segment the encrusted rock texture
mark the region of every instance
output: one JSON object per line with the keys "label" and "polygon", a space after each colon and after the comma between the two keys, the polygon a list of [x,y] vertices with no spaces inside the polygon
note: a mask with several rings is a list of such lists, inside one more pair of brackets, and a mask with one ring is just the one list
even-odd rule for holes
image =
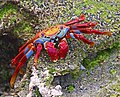
{"label": "encrusted rock texture", "polygon": [[[6,1],[0,1],[0,65],[0,96],[7,97],[5,96],[26,97],[70,97],[119,97],[120,95],[120,34],[120,0],[107,0],[103,1],[97,0],[13,0],[9,1],[5,0]],[[86,18],[85,22],[90,21],[94,21],[99,23],[95,28],[100,30],[109,31],[113,32],[111,37],[100,35],[85,35],[85,37],[95,42],[95,47],[91,48],[86,44],[80,41],[76,41],[72,39],[67,40],[69,45],[69,52],[64,60],[59,60],[53,64],[50,59],[45,50],[42,52],[37,65],[37,70],[33,65],[33,61],[34,55],[29,59],[23,68],[26,71],[24,75],[18,75],[15,85],[14,89],[10,89],[9,82],[10,78],[14,71],[14,68],[10,67],[10,63],[11,59],[15,57],[18,53],[18,48],[35,35],[37,32],[55,25],[64,23],[70,20],[74,17],[78,17],[82,14],[86,14]]]}

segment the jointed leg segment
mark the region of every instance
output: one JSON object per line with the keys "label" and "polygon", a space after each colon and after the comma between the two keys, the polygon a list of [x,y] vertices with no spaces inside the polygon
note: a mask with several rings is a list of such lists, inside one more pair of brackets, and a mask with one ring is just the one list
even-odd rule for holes
{"label": "jointed leg segment", "polygon": [[97,30],[89,28],[87,29],[88,28],[84,29],[79,29],[82,33],[89,34],[94,34],[92,33],[96,34],[105,35],[111,36],[112,35],[111,32],[104,32]]}
{"label": "jointed leg segment", "polygon": [[42,45],[39,43],[38,42],[37,47],[36,54],[34,60],[34,65],[35,67],[38,61],[38,59],[40,55],[42,49]]}
{"label": "jointed leg segment", "polygon": [[85,43],[89,44],[91,48],[92,47],[94,46],[94,42],[91,41],[87,39],[81,34],[74,34],[74,37],[79,40],[81,40]]}
{"label": "jointed leg segment", "polygon": [[85,20],[85,15],[83,13],[80,17],[75,19],[65,23],[63,24],[67,26],[77,23],[78,23]]}
{"label": "jointed leg segment", "polygon": [[13,88],[14,87],[14,83],[19,72],[21,68],[25,63],[28,59],[29,57],[30,59],[30,57],[33,53],[35,49],[36,48],[32,45],[31,47],[26,54],[23,55],[21,59],[18,63],[18,65],[17,65],[15,70],[11,78],[10,82],[10,86]]}
{"label": "jointed leg segment", "polygon": [[33,43],[31,43],[23,50],[13,59],[12,58],[11,65],[14,67],[16,67],[17,64],[22,57],[28,52],[31,47],[32,47]]}

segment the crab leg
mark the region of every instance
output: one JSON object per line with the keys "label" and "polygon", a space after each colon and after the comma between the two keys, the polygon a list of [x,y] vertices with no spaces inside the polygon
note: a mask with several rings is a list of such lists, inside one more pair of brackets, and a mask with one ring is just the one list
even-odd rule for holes
{"label": "crab leg", "polygon": [[61,59],[65,58],[67,54],[68,50],[68,44],[65,38],[64,38],[60,41],[59,48],[59,55]]}
{"label": "crab leg", "polygon": [[100,30],[88,29],[78,29],[82,32],[88,34],[93,34],[91,33],[98,34],[111,36],[113,34],[110,32],[105,32],[107,31],[103,32],[99,31]]}
{"label": "crab leg", "polygon": [[46,50],[48,53],[48,54],[53,62],[56,62],[58,59],[59,58],[57,49],[54,47],[54,43],[52,42],[45,42],[44,46]]}
{"label": "crab leg", "polygon": [[26,54],[33,44],[31,43],[23,50],[13,59],[12,59],[11,64],[14,68],[15,65],[15,68],[17,64],[22,57]]}
{"label": "crab leg", "polygon": [[81,34],[74,34],[74,37],[79,40],[81,40],[86,43],[90,45],[92,48],[94,46],[94,42],[91,41],[87,39]]}
{"label": "crab leg", "polygon": [[35,48],[34,47],[33,45],[28,52],[22,57],[15,70],[11,78],[10,83],[11,88],[15,87],[14,86],[14,83],[19,72],[21,68],[25,63],[29,57],[33,54]]}
{"label": "crab leg", "polygon": [[84,20],[85,20],[85,15],[83,13],[80,17],[75,19],[65,23],[63,24],[67,26],[77,23],[78,23]]}
{"label": "crab leg", "polygon": [[86,22],[88,23],[79,24],[75,24],[72,26],[70,27],[73,29],[74,29],[77,28],[75,29],[80,28],[84,28],[89,27],[87,28],[92,27],[93,27],[97,25],[99,23],[95,22]]}
{"label": "crab leg", "polygon": [[19,52],[23,50],[28,44],[33,43],[34,40],[41,36],[41,34],[42,33],[38,32],[35,37],[28,41],[22,46],[19,48]]}
{"label": "crab leg", "polygon": [[39,43],[38,42],[36,54],[34,60],[34,65],[35,67],[38,61],[38,59],[40,55],[42,49],[42,45]]}
{"label": "crab leg", "polygon": [[94,42],[91,41],[85,38],[82,34],[70,33],[70,37],[74,39],[82,40],[83,42],[89,44],[91,48],[92,47],[94,46]]}

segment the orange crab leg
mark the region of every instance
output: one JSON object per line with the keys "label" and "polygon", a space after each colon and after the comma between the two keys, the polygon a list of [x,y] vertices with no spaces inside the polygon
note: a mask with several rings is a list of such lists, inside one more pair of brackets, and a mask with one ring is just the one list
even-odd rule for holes
{"label": "orange crab leg", "polygon": [[54,47],[54,43],[52,42],[46,42],[45,44],[45,48],[48,53],[48,54],[53,62],[56,62],[58,59],[59,58],[57,49]]}
{"label": "orange crab leg", "polygon": [[16,66],[20,59],[26,54],[33,44],[31,43],[23,50],[13,59],[12,58],[11,64],[13,67]]}
{"label": "orange crab leg", "polygon": [[19,52],[23,50],[28,44],[33,43],[34,40],[41,36],[41,32],[38,32],[35,37],[28,41],[22,46],[19,48]]}
{"label": "orange crab leg", "polygon": [[85,15],[83,13],[80,17],[75,19],[65,23],[63,24],[67,26],[77,23],[78,23],[84,20],[85,20]]}
{"label": "orange crab leg", "polygon": [[65,58],[69,49],[68,48],[68,44],[65,38],[64,38],[60,41],[59,48],[59,55],[61,59]]}
{"label": "orange crab leg", "polygon": [[38,61],[38,59],[40,55],[42,49],[42,45],[39,43],[38,42],[36,54],[34,60],[34,65],[35,67]]}
{"label": "orange crab leg", "polygon": [[11,78],[10,83],[11,88],[14,88],[14,84],[17,76],[21,68],[25,63],[29,57],[33,54],[34,46],[32,46],[28,52],[27,51],[26,55],[23,56],[17,66]]}

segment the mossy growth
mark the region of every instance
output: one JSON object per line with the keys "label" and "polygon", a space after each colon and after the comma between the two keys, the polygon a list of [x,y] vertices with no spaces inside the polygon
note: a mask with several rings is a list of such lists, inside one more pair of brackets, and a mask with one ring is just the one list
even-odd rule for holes
{"label": "mossy growth", "polygon": [[[13,31],[15,34],[16,32],[19,37],[24,36],[25,37],[26,36],[28,38],[31,38],[31,36],[35,35],[31,33],[33,32],[33,30],[32,26],[28,23],[30,22],[24,21],[26,22],[21,21],[14,29]],[[29,37],[29,36],[30,36],[30,37]]]}
{"label": "mossy growth", "polygon": [[103,10],[104,9],[105,10],[114,11],[118,10],[117,7],[113,6],[110,5],[108,1],[108,4],[105,4],[107,3],[100,1],[102,2],[99,2],[92,0],[87,1],[89,0],[85,0],[85,5],[88,6],[93,5],[95,7],[91,7],[88,11],[93,12],[99,10]]}
{"label": "mossy growth", "polygon": [[110,97],[120,97],[120,95],[116,94],[111,94]]}
{"label": "mossy growth", "polygon": [[19,87],[23,88],[27,85],[25,84],[29,84],[27,83],[29,82],[25,81],[20,84],[21,86]]}
{"label": "mossy growth", "polygon": [[67,69],[68,70],[64,70],[60,73],[63,75],[67,74],[71,71]]}
{"label": "mossy growth", "polygon": [[18,33],[22,31],[23,32],[27,32],[25,33],[31,32],[32,28],[29,23],[25,21],[26,22],[20,22],[16,28],[15,27],[14,32],[17,32]]}
{"label": "mossy growth", "polygon": [[81,69],[77,68],[74,70],[70,71],[70,75],[71,74],[73,79],[77,79],[82,73],[82,72],[84,72],[79,70]]}
{"label": "mossy growth", "polygon": [[120,82],[118,82],[118,83],[111,86],[111,88],[115,91],[120,93]]}
{"label": "mossy growth", "polygon": [[[99,12],[101,12],[101,15],[100,16],[104,21],[109,22],[112,20],[110,19],[108,19],[107,16],[110,15],[114,17],[114,12],[117,12],[120,7],[118,4],[116,6],[112,6],[111,3],[111,1],[105,1],[107,2],[99,1],[100,2],[93,0],[85,0],[82,2],[78,2],[74,5],[78,6],[75,8],[74,14],[78,16],[82,13],[86,13],[97,14]],[[118,3],[120,1],[115,0],[115,3]],[[83,9],[84,7],[84,11]]]}
{"label": "mossy growth", "polygon": [[67,91],[70,92],[74,91],[75,87],[75,86],[71,84],[67,87]]}
{"label": "mossy growth", "polygon": [[[20,11],[19,13],[19,9],[18,6],[15,5],[10,2],[9,3],[5,3],[1,9],[0,10],[0,18],[2,21],[2,18],[7,17],[5,18],[10,17],[7,19],[7,23],[6,23],[5,24],[5,25],[9,25],[7,24],[8,23],[11,24],[15,24],[13,28],[13,32],[18,33],[16,34],[20,37],[21,36],[27,36],[28,38],[29,34],[31,37],[31,32],[33,32],[33,29],[31,25],[30,26],[30,21],[31,21],[33,17],[32,16],[29,18],[28,14],[29,16],[29,14],[25,12],[23,10],[21,15]],[[24,17],[28,17],[27,19]],[[25,15],[23,14],[25,13]]]}
{"label": "mossy growth", "polygon": [[33,96],[38,97],[42,97],[42,96],[39,91],[39,88],[35,86],[34,89],[34,91],[35,95]]}
{"label": "mossy growth", "polygon": [[103,61],[104,61],[104,59],[108,58],[109,54],[108,52],[104,51],[100,52],[99,51],[97,55],[96,58],[92,59],[92,60],[88,58],[85,58],[82,62],[83,65],[85,65],[85,67],[90,69],[91,68]]}
{"label": "mossy growth", "polygon": [[94,59],[90,59],[89,57],[84,58],[82,62],[82,63],[87,69],[91,69],[98,64],[108,58],[109,58],[109,56],[114,50],[119,49],[120,49],[120,42],[118,42],[114,43],[114,44],[110,46],[110,48],[100,51],[99,51]]}
{"label": "mossy growth", "polygon": [[4,5],[4,7],[0,9],[0,19],[2,19],[4,15],[7,16],[10,14],[16,14],[17,12],[17,6],[10,3],[8,3]]}
{"label": "mossy growth", "polygon": [[111,69],[110,72],[110,74],[114,75],[118,72],[114,69]]}
{"label": "mossy growth", "polygon": [[46,78],[46,85],[49,86],[53,80],[54,78],[53,74],[52,76],[51,74],[50,76]]}
{"label": "mossy growth", "polygon": [[48,68],[50,74],[53,74],[57,72],[55,68]]}

